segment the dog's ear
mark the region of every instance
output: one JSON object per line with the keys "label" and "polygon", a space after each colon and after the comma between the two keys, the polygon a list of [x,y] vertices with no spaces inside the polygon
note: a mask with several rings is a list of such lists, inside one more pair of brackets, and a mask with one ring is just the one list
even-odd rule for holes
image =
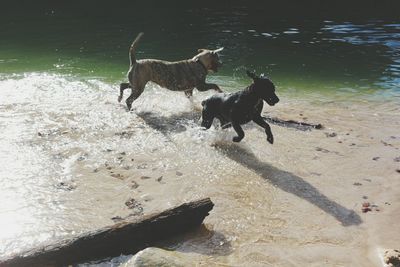
{"label": "dog's ear", "polygon": [[225,47],[220,47],[222,48],[219,48],[213,51],[213,53],[217,53],[221,52],[224,48]]}
{"label": "dog's ear", "polygon": [[260,78],[270,80],[271,81],[270,77],[269,76],[264,74],[263,72],[260,76]]}
{"label": "dog's ear", "polygon": [[253,79],[253,80],[257,78],[255,72],[256,71],[251,72],[248,70],[246,70],[246,74],[251,78]]}

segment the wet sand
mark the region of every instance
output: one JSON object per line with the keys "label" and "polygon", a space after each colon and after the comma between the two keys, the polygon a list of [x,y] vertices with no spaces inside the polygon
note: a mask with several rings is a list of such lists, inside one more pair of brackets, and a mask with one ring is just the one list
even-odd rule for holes
{"label": "wet sand", "polygon": [[[274,145],[269,144],[263,131],[252,123],[245,127],[246,138],[239,144],[232,143],[233,130],[201,130],[198,124],[200,101],[209,94],[196,94],[191,102],[181,94],[154,87],[148,88],[134,106],[134,112],[126,112],[125,107],[116,102],[116,88],[96,80],[80,82],[53,75],[31,75],[23,78],[2,81],[0,156],[5,165],[0,171],[1,181],[0,208],[1,242],[0,255],[6,255],[53,240],[106,225],[125,218],[133,218],[201,197],[211,197],[216,206],[205,221],[205,227],[193,234],[163,246],[189,257],[200,266],[380,266],[379,250],[389,248],[398,248],[400,211],[400,165],[399,104],[393,101],[384,102],[365,98],[331,97],[312,95],[297,97],[287,94],[280,94],[281,102],[274,107],[265,107],[265,115],[322,124],[325,128],[321,130],[303,131],[272,125],[275,141]],[[362,213],[362,204],[370,202],[371,211]],[[23,94],[15,94],[23,88]]]}

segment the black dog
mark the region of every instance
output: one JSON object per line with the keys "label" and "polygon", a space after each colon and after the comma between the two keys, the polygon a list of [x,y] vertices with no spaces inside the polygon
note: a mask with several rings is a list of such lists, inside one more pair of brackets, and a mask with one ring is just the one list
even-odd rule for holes
{"label": "black dog", "polygon": [[233,142],[240,142],[244,137],[244,132],[240,125],[247,123],[252,120],[257,124],[265,129],[265,132],[269,143],[273,144],[273,136],[269,124],[265,122],[261,115],[263,107],[263,100],[272,106],[279,102],[279,99],[275,93],[275,87],[271,80],[264,76],[263,73],[259,78],[253,73],[247,71],[247,75],[253,79],[253,83],[244,90],[229,94],[217,94],[205,100],[201,103],[203,107],[202,114],[202,121],[201,126],[209,130],[215,118],[219,119],[223,129],[233,126],[238,135],[233,138]]}

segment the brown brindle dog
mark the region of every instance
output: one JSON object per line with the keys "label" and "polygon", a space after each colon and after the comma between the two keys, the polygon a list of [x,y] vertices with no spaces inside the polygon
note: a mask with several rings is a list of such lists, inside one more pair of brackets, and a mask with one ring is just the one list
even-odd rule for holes
{"label": "brown brindle dog", "polygon": [[200,91],[205,91],[211,89],[221,92],[223,91],[215,84],[205,82],[208,71],[217,72],[219,67],[222,65],[220,61],[217,53],[223,50],[223,47],[215,50],[201,49],[198,50],[199,53],[191,59],[173,62],[151,59],[136,60],[135,55],[136,46],[144,33],[140,33],[131,45],[129,53],[130,57],[130,67],[128,73],[128,77],[129,83],[120,83],[120,94],[118,98],[119,103],[122,99],[124,90],[128,88],[132,89],[131,95],[125,100],[129,111],[131,108],[132,102],[138,98],[143,92],[146,84],[150,81],[170,90],[177,91],[184,91],[187,96],[191,96],[194,88],[196,88]]}

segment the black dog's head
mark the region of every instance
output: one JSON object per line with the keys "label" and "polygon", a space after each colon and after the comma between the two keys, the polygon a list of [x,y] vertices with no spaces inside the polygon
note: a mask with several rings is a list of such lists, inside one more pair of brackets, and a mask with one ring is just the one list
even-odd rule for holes
{"label": "black dog's head", "polygon": [[280,101],[279,100],[279,99],[275,93],[275,86],[270,79],[263,75],[262,73],[258,78],[254,72],[253,73],[247,70],[246,72],[249,77],[253,79],[253,84],[251,88],[257,95],[265,101],[271,106],[273,106]]}
{"label": "black dog's head", "polygon": [[210,100],[207,99],[207,100],[202,101],[201,105],[203,106],[202,113],[202,119],[201,126],[207,128],[205,129],[209,129],[211,126],[215,117],[216,113],[214,105],[210,104]]}

